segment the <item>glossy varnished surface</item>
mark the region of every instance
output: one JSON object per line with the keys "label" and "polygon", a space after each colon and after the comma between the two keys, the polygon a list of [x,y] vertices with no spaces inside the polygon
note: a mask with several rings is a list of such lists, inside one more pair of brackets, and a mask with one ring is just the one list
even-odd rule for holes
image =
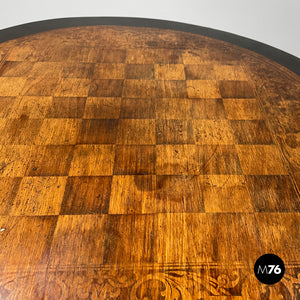
{"label": "glossy varnished surface", "polygon": [[[0,44],[0,297],[6,299],[142,299],[208,299],[223,295],[227,299],[297,299],[299,295],[299,210],[300,166],[299,115],[300,78],[288,70],[254,53],[223,42],[197,35],[166,30],[111,26],[96,26],[54,30]],[[260,284],[253,274],[253,264],[264,253],[276,253],[286,263],[286,275],[279,284],[269,287]]]}

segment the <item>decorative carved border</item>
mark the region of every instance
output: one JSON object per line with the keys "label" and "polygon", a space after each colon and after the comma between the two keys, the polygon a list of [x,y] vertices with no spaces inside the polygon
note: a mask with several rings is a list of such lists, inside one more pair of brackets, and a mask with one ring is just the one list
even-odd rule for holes
{"label": "decorative carved border", "polygon": [[142,265],[134,268],[130,266],[117,266],[105,265],[97,267],[89,267],[85,266],[76,268],[67,266],[57,269],[53,268],[36,271],[16,276],[16,272],[5,272],[0,278],[0,298],[17,298],[20,285],[24,285],[37,295],[47,299],[71,299],[128,299],[132,300],[145,299],[174,299],[179,300],[208,299],[220,296],[224,299],[262,299],[271,300],[275,299],[296,300],[300,298],[300,264],[286,265],[286,272],[282,280],[277,284],[268,286],[260,283],[246,265],[237,264],[229,266],[215,264],[178,266],[170,264],[153,266],[149,265]]}

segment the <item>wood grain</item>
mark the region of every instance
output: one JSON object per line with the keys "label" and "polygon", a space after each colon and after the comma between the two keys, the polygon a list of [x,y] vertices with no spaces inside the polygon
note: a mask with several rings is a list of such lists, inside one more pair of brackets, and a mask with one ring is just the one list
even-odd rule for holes
{"label": "wood grain", "polygon": [[[253,52],[208,37],[171,30],[117,26],[89,26],[54,30],[12,40],[0,45],[0,298],[5,299],[226,299],[299,299],[300,249],[299,227],[300,207],[300,124],[299,112],[300,78],[285,68]],[[287,271],[278,285],[264,286],[254,277],[253,266],[257,258],[266,253],[273,253],[283,258]]]}

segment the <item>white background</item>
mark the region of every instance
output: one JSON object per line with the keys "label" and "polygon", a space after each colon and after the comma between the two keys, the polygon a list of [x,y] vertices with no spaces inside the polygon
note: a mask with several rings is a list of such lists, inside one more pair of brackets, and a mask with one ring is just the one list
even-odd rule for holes
{"label": "white background", "polygon": [[106,16],[139,17],[168,20],[188,23],[221,30],[241,35],[265,43],[294,55],[300,58],[300,0],[179,0],[87,0],[1,0],[0,19],[0,29],[29,22],[55,18],[89,16]]}

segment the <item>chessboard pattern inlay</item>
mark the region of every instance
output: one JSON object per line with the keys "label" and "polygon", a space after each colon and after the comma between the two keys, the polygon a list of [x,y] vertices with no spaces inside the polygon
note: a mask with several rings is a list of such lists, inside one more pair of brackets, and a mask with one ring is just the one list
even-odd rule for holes
{"label": "chessboard pattern inlay", "polygon": [[[0,299],[145,299],[220,299],[276,299],[298,299],[300,284],[299,192],[300,188],[300,77],[283,67],[253,52],[204,36],[168,30],[119,26],[89,26],[54,30],[12,40],[0,45]],[[252,269],[257,258],[266,253],[278,254],[286,264],[286,275],[278,285],[267,287],[257,282]]]}

